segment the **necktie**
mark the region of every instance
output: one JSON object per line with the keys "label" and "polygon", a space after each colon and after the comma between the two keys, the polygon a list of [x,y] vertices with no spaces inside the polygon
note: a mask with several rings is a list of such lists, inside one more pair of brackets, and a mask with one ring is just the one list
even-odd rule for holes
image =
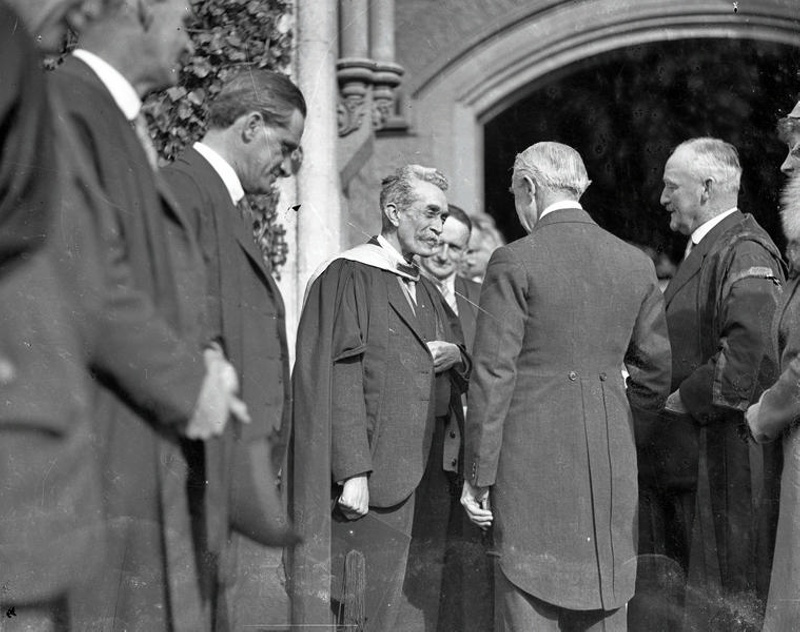
{"label": "necktie", "polygon": [[261,218],[257,212],[253,210],[246,195],[236,204],[246,230],[252,237],[255,244],[259,250],[262,256],[262,261],[268,273],[272,274],[272,263],[269,254],[269,250],[266,241],[266,234],[269,227],[268,223]]}
{"label": "necktie", "polygon": [[453,311],[458,316],[458,309],[456,297],[454,292],[447,283],[443,282],[439,282],[437,285],[441,293],[448,305]]}
{"label": "necktie", "polygon": [[689,256],[691,252],[694,247],[694,243],[692,239],[690,238],[686,246],[685,252],[684,255],[684,261]]}
{"label": "necktie", "polygon": [[130,122],[145,152],[148,162],[153,170],[156,170],[158,166],[158,155],[152,139],[150,135],[146,119],[143,112],[140,111],[135,120]]}

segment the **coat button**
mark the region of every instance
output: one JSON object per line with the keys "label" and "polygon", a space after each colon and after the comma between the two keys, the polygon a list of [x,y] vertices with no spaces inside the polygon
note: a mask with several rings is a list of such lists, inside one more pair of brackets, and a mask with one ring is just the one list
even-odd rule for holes
{"label": "coat button", "polygon": [[607,379],[607,375],[605,372],[601,372],[599,375],[599,379],[602,381],[606,381]]}
{"label": "coat button", "polygon": [[451,466],[455,467],[457,464],[457,459],[453,458],[451,462]]}
{"label": "coat button", "polygon": [[577,373],[574,371],[570,371],[568,375],[569,379],[572,381],[576,381],[578,377]]}
{"label": "coat button", "polygon": [[452,431],[450,433],[450,437],[452,438],[456,438],[456,432]]}

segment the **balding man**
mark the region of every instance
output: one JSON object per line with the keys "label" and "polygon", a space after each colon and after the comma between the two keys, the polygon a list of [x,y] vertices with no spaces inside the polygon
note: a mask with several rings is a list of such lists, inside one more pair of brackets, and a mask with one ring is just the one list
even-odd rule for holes
{"label": "balding man", "polygon": [[685,258],[665,291],[666,313],[673,353],[671,394],[661,417],[640,429],[641,462],[650,464],[641,481],[640,553],[658,556],[640,575],[639,593],[630,610],[632,624],[647,629],[740,630],[759,626],[768,581],[775,521],[773,498],[775,482],[770,453],[760,446],[750,446],[739,438],[744,413],[774,376],[775,360],[769,342],[770,325],[784,277],[780,255],[769,237],[752,216],[737,210],[741,171],[737,149],[716,138],[695,138],[678,145],[665,164],[661,202],[670,215],[670,229],[690,237]]}
{"label": "balding man", "polygon": [[[600,228],[577,201],[590,183],[582,159],[575,150],[563,144],[542,141],[516,156],[511,182],[517,214],[528,236],[493,252],[482,287],[474,351],[474,373],[470,385],[465,444],[465,479],[461,504],[479,527],[492,528],[499,557],[496,578],[496,616],[505,631],[554,630],[626,630],[625,604],[633,596],[636,571],[637,466],[631,407],[658,410],[669,392],[670,354],[662,297],[652,263],[645,254]],[[630,376],[625,383],[620,370],[624,364]]]}

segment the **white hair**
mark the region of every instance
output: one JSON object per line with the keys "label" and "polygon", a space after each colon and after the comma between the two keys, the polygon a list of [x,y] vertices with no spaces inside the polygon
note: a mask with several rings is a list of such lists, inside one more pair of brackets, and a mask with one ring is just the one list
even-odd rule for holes
{"label": "white hair", "polygon": [[579,199],[591,182],[588,177],[584,164],[580,155],[576,150],[564,144],[553,142],[540,142],[529,147],[516,156],[513,169],[513,177],[515,181],[527,174],[538,185],[554,191],[567,191]]}
{"label": "white hair", "polygon": [[739,189],[742,171],[737,150],[733,145],[719,139],[707,137],[689,139],[678,146],[673,154],[682,148],[691,151],[695,158],[692,164],[692,170],[703,180],[709,178],[713,180],[721,192],[737,193]]}

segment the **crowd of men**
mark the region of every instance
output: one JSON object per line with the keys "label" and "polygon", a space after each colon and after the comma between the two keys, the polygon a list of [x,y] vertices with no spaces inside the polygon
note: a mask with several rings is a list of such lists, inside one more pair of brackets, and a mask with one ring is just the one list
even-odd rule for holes
{"label": "crowd of men", "polygon": [[[736,148],[716,138],[693,138],[677,146],[665,164],[662,200],[672,230],[689,237],[685,258],[664,290],[649,256],[600,228],[578,201],[591,182],[578,151],[557,142],[537,142],[516,156],[510,187],[526,237],[505,246],[488,216],[471,215],[447,202],[447,178],[435,168],[405,164],[383,180],[378,197],[381,233],[319,266],[306,289],[291,377],[283,300],[254,237],[246,195],[268,193],[277,179],[292,175],[308,109],[301,91],[284,75],[252,69],[232,76],[210,103],[207,133],[161,170],[140,109],[144,95],[173,84],[180,55],[189,47],[184,0],[3,0],[0,4],[0,132],[0,601],[3,630],[240,630],[242,537],[263,547],[284,547],[293,626],[373,630],[791,630],[800,626],[796,421],[800,416],[800,300],[795,296],[800,258],[800,103],[778,126],[790,152],[781,168],[790,178],[781,204],[789,267],[766,232],[737,206],[741,169]],[[59,49],[67,27],[79,34],[79,47],[46,77],[41,53]]]}

